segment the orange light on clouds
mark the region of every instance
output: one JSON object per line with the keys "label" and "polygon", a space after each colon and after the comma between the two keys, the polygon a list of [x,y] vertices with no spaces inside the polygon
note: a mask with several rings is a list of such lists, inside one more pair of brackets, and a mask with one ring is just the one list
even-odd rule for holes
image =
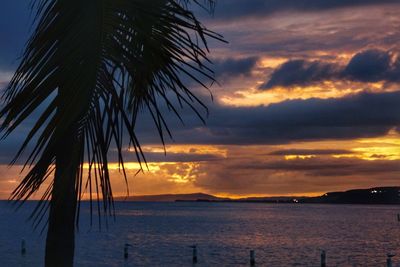
{"label": "orange light on clouds", "polygon": [[239,107],[243,106],[244,107],[258,106],[262,105],[267,106],[271,104],[278,103],[289,100],[299,100],[297,99],[306,100],[312,98],[326,99],[333,98],[339,98],[359,93],[366,91],[371,93],[386,92],[392,92],[398,90],[391,87],[387,87],[383,82],[370,83],[367,90],[365,84],[354,82],[325,81],[316,85],[298,86],[294,86],[289,89],[281,87],[272,88],[267,90],[262,90],[257,88],[264,82],[260,81],[257,81],[257,86],[246,89],[239,90],[232,94],[220,96],[219,100],[223,105]]}
{"label": "orange light on clouds", "polygon": [[382,137],[374,138],[367,138],[354,140],[354,148],[350,149],[354,152],[354,154],[344,155],[334,155],[338,158],[343,157],[355,158],[372,161],[379,160],[389,160],[391,161],[396,160],[400,160],[400,135],[393,128],[388,134]]}
{"label": "orange light on clouds", "polygon": [[[205,155],[209,154],[218,156],[223,157],[227,157],[227,149],[220,146],[204,145],[181,144],[177,145],[170,145],[165,147],[165,150],[162,146],[156,145],[147,145],[142,147],[143,152],[154,153],[162,153],[167,152],[167,154],[186,154]],[[134,149],[131,149],[130,152],[134,152]]]}
{"label": "orange light on clouds", "polygon": [[[191,162],[190,163],[186,163],[186,168],[184,168],[183,172],[176,173],[172,173],[168,179],[168,181],[169,181],[180,184],[184,184],[192,182],[196,179],[197,175],[196,177],[195,169],[199,167],[199,163]],[[173,164],[178,164],[176,163],[170,163]]]}
{"label": "orange light on clouds", "polygon": [[[391,129],[385,136],[341,141],[327,141],[303,142],[294,144],[290,144],[285,146],[286,149],[306,149],[310,147],[317,150],[320,149],[340,149],[347,150],[352,153],[324,155],[336,158],[352,158],[370,161],[383,160],[387,160],[391,161],[400,160],[400,134],[395,129]],[[292,154],[290,155],[284,155],[285,160],[289,160],[308,159],[318,157],[322,157],[320,156],[311,154],[307,155],[300,155]]]}
{"label": "orange light on clouds", "polygon": [[314,158],[317,156],[315,155],[286,155],[284,156],[285,160],[290,160],[305,159],[309,159]]}
{"label": "orange light on clouds", "polygon": [[269,58],[263,57],[265,58],[260,59],[258,63],[259,67],[262,68],[276,68],[278,67],[284,63],[289,59],[281,57],[275,58]]}

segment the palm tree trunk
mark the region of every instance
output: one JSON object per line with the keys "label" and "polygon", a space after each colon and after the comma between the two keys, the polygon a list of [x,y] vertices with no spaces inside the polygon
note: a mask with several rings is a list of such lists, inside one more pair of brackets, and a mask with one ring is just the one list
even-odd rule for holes
{"label": "palm tree trunk", "polygon": [[77,194],[75,186],[78,169],[77,162],[79,155],[77,155],[77,133],[76,129],[71,129],[64,133],[64,137],[56,154],[56,168],[49,215],[48,230],[46,243],[45,264],[46,267],[73,267],[75,232],[75,225],[77,198]]}

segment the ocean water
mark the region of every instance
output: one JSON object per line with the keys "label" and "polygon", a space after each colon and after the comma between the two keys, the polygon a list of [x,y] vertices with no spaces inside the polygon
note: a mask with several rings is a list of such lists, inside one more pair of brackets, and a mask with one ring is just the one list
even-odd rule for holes
{"label": "ocean water", "polygon": [[[110,220],[108,228],[100,231],[97,225],[89,228],[89,210],[87,205],[83,208],[79,234],[77,233],[75,266],[192,266],[192,245],[197,244],[198,250],[198,266],[249,266],[249,250],[255,250],[257,266],[320,266],[320,250],[326,250],[328,266],[385,266],[387,252],[399,254],[393,258],[394,266],[400,266],[400,224],[397,220],[397,215],[400,211],[400,206],[336,205],[319,205],[228,203],[116,203],[116,221]],[[28,203],[20,210],[16,212],[5,202],[0,202],[0,266],[43,266],[45,233],[41,235],[39,230],[33,231],[30,222],[26,220],[35,203]],[[123,251],[125,242],[131,244],[128,260],[124,260]],[[22,257],[20,252],[21,238],[26,240],[27,253]]]}

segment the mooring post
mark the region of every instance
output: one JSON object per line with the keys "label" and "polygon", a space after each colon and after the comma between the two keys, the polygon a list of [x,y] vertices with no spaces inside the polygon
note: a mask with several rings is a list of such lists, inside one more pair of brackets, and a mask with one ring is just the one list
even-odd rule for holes
{"label": "mooring post", "polygon": [[250,250],[250,266],[255,266],[255,252],[254,250]]}
{"label": "mooring post", "polygon": [[388,252],[387,257],[386,263],[387,267],[392,267],[392,259],[395,255],[396,254],[389,253]]}
{"label": "mooring post", "polygon": [[131,247],[133,246],[127,243],[124,245],[124,258],[127,259],[128,259],[129,255],[129,250],[128,252],[129,247]]}
{"label": "mooring post", "polygon": [[25,239],[22,239],[21,244],[21,255],[25,255],[26,253],[26,244]]}
{"label": "mooring post", "polygon": [[324,250],[322,250],[321,255],[321,267],[326,267],[326,251]]}
{"label": "mooring post", "polygon": [[198,262],[197,251],[197,245],[192,245],[194,246],[191,246],[193,250],[192,257],[192,263],[195,264]]}

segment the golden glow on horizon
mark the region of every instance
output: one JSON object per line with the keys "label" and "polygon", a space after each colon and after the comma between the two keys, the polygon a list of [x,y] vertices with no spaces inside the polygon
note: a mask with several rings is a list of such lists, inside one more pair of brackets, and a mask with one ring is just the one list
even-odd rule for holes
{"label": "golden glow on horizon", "polygon": [[320,196],[326,193],[327,192],[300,192],[302,193],[282,194],[229,194],[223,193],[211,194],[218,197],[223,198],[239,199],[244,198],[248,198],[267,197],[294,197],[292,196],[300,197],[304,196],[305,197],[313,197]]}
{"label": "golden glow on horizon", "polygon": [[[328,192],[323,191],[325,192],[305,192],[289,194],[240,194],[210,193],[205,193],[211,195],[212,195],[219,198],[224,198],[237,199],[250,198],[273,197],[315,197],[324,195],[324,194]],[[156,193],[154,194],[134,194],[129,196],[145,196],[164,195],[164,193]],[[85,192],[82,196],[83,201],[84,200],[89,200],[90,198],[90,194]],[[189,192],[185,192],[181,194],[189,194],[203,193],[199,191],[191,191]],[[114,198],[118,197],[122,197],[123,198],[128,196],[125,194],[116,194],[118,195],[114,195]],[[97,196],[96,193],[92,193],[92,198],[96,200]],[[169,194],[179,194],[181,193],[175,193],[173,192]]]}

